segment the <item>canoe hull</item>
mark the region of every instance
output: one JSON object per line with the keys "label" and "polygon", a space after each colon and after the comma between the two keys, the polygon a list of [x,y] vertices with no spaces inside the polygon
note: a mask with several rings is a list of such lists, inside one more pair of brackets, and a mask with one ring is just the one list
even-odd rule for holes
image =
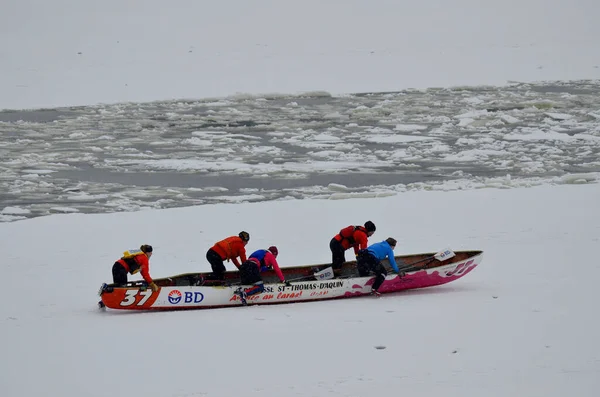
{"label": "canoe hull", "polygon": [[[125,310],[174,310],[219,308],[240,306],[241,302],[235,291],[240,285],[201,286],[191,285],[164,285],[156,292],[143,286],[119,287],[112,287],[101,294],[102,302],[107,308]],[[289,286],[279,283],[265,283],[265,292],[246,298],[249,305],[261,305],[313,301],[354,297],[370,294],[374,276],[364,277],[353,276],[320,281],[314,279],[294,282]],[[464,255],[453,262],[441,263],[421,269],[412,269],[402,277],[394,273],[388,275],[379,290],[382,294],[412,289],[424,288],[449,283],[466,275],[479,265],[482,259],[482,251],[471,251],[472,255]],[[172,279],[163,279],[156,284],[164,284],[163,280],[174,280]]]}

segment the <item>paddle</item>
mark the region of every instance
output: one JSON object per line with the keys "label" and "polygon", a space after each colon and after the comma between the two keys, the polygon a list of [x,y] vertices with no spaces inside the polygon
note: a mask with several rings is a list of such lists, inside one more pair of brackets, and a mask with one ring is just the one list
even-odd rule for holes
{"label": "paddle", "polygon": [[[455,256],[455,253],[451,249],[447,248],[438,252],[434,255],[420,260],[412,263],[399,269],[400,273],[404,272],[405,273],[409,271],[419,270],[421,268],[429,264],[435,260],[442,262],[451,258]],[[427,261],[423,265],[415,266],[416,264]]]}
{"label": "paddle", "polygon": [[328,267],[320,271],[315,272],[311,275],[304,276],[292,279],[289,279],[286,281],[291,282],[311,279],[313,278],[317,280],[328,280],[333,278],[334,276],[333,270],[331,266]]}

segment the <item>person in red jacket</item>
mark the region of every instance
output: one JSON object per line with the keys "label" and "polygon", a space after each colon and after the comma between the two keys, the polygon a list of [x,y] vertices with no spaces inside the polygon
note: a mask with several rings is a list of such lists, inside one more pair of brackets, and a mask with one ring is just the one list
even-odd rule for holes
{"label": "person in red jacket", "polygon": [[149,260],[153,252],[152,246],[144,244],[140,248],[140,250],[127,251],[124,256],[115,262],[112,268],[113,280],[114,283],[122,286],[128,283],[128,273],[133,274],[140,272],[143,278],[154,292],[158,291],[158,286],[153,281],[149,273]]}
{"label": "person in red jacket", "polygon": [[[236,236],[228,237],[218,242],[207,251],[206,257],[212,268],[214,279],[223,280],[226,270],[224,263],[225,260],[231,260],[235,266],[239,269],[242,263],[247,260],[245,248],[249,241],[249,233],[242,231]],[[239,256],[240,261],[237,260]]]}
{"label": "person in red jacket", "polygon": [[290,283],[286,281],[284,276],[276,259],[279,250],[274,246],[270,246],[267,250],[263,249],[258,250],[252,253],[247,260],[241,265],[240,269],[241,285],[253,285],[252,287],[244,289],[241,287],[237,289],[235,293],[239,296],[243,305],[247,304],[246,297],[264,292],[264,284],[260,273],[269,270],[273,270],[282,283],[289,287]]}
{"label": "person in red jacket", "polygon": [[349,226],[343,229],[330,240],[330,249],[332,253],[332,266],[335,271],[341,269],[345,261],[345,251],[351,248],[354,249],[355,256],[357,256],[359,251],[367,248],[368,244],[368,237],[372,236],[376,230],[375,224],[371,221],[367,221],[364,226]]}

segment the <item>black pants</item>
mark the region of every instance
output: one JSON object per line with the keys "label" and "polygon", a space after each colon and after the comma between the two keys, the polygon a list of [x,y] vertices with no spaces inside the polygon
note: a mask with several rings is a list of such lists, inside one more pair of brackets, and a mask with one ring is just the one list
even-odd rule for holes
{"label": "black pants", "polygon": [[257,265],[252,261],[249,260],[241,264],[240,269],[241,284],[244,285],[254,284],[252,287],[245,290],[246,294],[250,296],[264,291],[264,284],[260,275],[260,272]]}
{"label": "black pants", "polygon": [[375,273],[376,278],[372,287],[373,291],[377,291],[385,279],[387,272],[385,268],[377,258],[368,252],[367,252],[360,255],[357,260],[357,268],[360,276],[364,277],[368,276],[371,272]]}
{"label": "black pants", "polygon": [[240,270],[241,284],[244,285],[248,285],[257,283],[262,281],[259,270],[256,264],[252,261],[245,261],[240,267],[239,272]]}
{"label": "black pants", "polygon": [[225,276],[226,268],[223,262],[223,260],[217,252],[211,249],[207,251],[206,257],[208,261],[211,265],[213,273],[212,279],[224,280]]}
{"label": "black pants", "polygon": [[119,285],[123,285],[127,284],[128,280],[127,272],[123,265],[117,262],[115,262],[112,268],[113,282],[115,284]]}
{"label": "black pants", "polygon": [[332,265],[333,269],[341,269],[346,260],[345,259],[345,250],[342,246],[341,242],[333,238],[330,242],[330,249],[332,253]]}

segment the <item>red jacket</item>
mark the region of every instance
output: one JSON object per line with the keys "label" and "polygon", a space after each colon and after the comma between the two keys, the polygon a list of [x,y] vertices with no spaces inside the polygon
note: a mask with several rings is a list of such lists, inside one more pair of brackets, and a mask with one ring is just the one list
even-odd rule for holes
{"label": "red jacket", "polygon": [[368,239],[367,230],[362,226],[348,226],[340,231],[335,237],[333,238],[340,242],[345,251],[352,247],[354,250],[356,256],[359,250],[366,249],[368,245]]}
{"label": "red jacket", "polygon": [[216,243],[211,249],[219,254],[222,260],[231,260],[238,269],[240,267],[240,263],[237,259],[237,257],[240,257],[242,263],[246,261],[246,255],[245,246],[243,240],[238,236],[232,236],[227,238]]}
{"label": "red jacket", "polygon": [[144,280],[149,283],[152,283],[153,281],[149,273],[149,261],[148,256],[144,253],[127,258],[122,258],[117,261],[119,263],[132,275],[140,271]]}

